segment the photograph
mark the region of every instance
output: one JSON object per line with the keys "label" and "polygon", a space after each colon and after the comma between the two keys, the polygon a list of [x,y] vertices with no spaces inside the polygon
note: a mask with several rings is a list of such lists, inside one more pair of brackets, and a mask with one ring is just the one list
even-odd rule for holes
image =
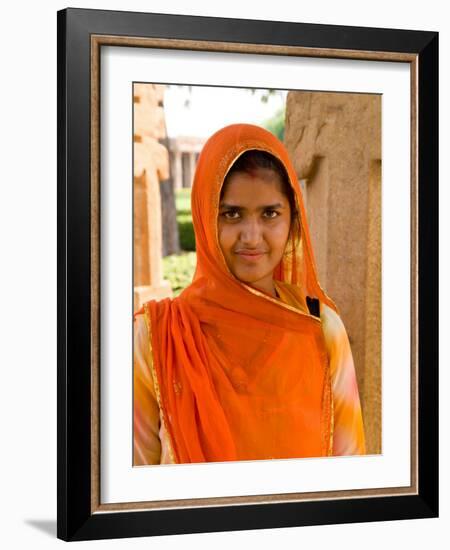
{"label": "photograph", "polygon": [[381,94],[365,94],[133,83],[134,209],[134,466],[162,464],[281,459],[373,454],[381,452]]}

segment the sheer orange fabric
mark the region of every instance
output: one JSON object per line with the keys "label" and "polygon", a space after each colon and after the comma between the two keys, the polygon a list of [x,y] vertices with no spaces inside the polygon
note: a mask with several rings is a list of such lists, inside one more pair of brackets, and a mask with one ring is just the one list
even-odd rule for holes
{"label": "sheer orange fabric", "polygon": [[294,169],[283,144],[268,131],[254,125],[236,124],[221,129],[207,141],[199,158],[192,191],[192,213],[196,238],[197,266],[193,282],[176,299],[147,302],[138,313],[145,313],[150,332],[155,384],[164,423],[170,437],[176,463],[327,456],[332,451],[332,400],[329,368],[320,319],[309,314],[306,308],[293,306],[271,297],[241,282],[232,275],[226,264],[218,242],[217,226],[220,191],[226,175],[235,160],[245,151],[256,149],[270,152],[283,163],[295,194],[299,216],[298,233],[292,231],[283,259],[273,276],[295,298],[294,303],[305,304],[307,295],[336,308],[318,283],[302,197]]}

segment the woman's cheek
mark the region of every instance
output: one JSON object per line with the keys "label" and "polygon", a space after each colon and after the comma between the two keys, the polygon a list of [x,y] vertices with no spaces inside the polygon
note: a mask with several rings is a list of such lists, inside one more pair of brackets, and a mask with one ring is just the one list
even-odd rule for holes
{"label": "woman's cheek", "polygon": [[272,227],[271,231],[267,232],[268,237],[273,247],[278,249],[282,249],[286,246],[289,235],[290,224],[283,221],[276,225],[277,226]]}
{"label": "woman's cheek", "polygon": [[219,224],[219,243],[223,253],[226,255],[231,253],[231,251],[235,243],[236,237],[236,232],[232,226],[225,224]]}

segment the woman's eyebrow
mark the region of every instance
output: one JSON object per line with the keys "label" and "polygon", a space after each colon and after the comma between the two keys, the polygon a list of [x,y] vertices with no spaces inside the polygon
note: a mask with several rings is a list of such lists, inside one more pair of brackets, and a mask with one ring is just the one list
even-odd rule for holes
{"label": "woman's eyebrow", "polygon": [[233,205],[228,203],[223,203],[221,202],[219,206],[220,208],[235,209],[241,209],[245,208],[237,205]]}
{"label": "woman's eyebrow", "polygon": [[285,206],[281,203],[273,203],[275,204],[266,205],[261,207],[261,209],[283,209],[284,207]]}
{"label": "woman's eyebrow", "polygon": [[[246,210],[246,207],[231,204],[227,203],[220,203],[219,207],[222,209],[244,210]],[[284,205],[280,203],[273,203],[275,204],[264,205],[260,206],[257,208],[258,210],[275,209],[283,209]]]}

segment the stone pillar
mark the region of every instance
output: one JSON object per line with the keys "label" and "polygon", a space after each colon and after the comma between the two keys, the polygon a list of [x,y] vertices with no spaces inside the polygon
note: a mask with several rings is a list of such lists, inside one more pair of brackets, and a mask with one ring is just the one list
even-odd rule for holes
{"label": "stone pillar", "polygon": [[287,99],[285,140],[299,179],[306,179],[306,200],[309,225],[321,284],[336,304],[348,332],[355,364],[364,418],[368,454],[381,453],[381,96],[373,94],[360,94],[313,92],[289,92]]}
{"label": "stone pillar", "polygon": [[184,188],[188,188],[189,186],[189,175],[188,171],[189,169],[189,163],[188,154],[184,151],[182,151],[181,159],[182,173],[182,187]]}
{"label": "stone pillar", "polygon": [[174,150],[174,190],[178,190],[182,188],[182,157],[181,152],[180,150],[176,150],[175,152]]}
{"label": "stone pillar", "polygon": [[134,95],[134,309],[136,310],[146,301],[150,299],[159,299],[173,295],[168,282],[163,280],[162,271],[162,242],[160,181],[169,178],[169,161],[167,149],[157,141],[165,135],[164,113],[161,106],[162,102],[163,86],[144,84],[134,84]]}
{"label": "stone pillar", "polygon": [[189,156],[189,187],[192,188],[193,181],[195,173],[196,164],[196,160],[195,153],[190,151]]}
{"label": "stone pillar", "polygon": [[369,176],[367,248],[366,264],[367,268],[366,279],[365,358],[365,366],[363,394],[365,398],[365,406],[367,414],[365,426],[367,433],[372,434],[373,442],[372,449],[376,452],[381,452],[381,427],[382,423],[381,412],[381,285],[381,253],[382,249],[381,236],[381,160],[374,160],[370,163]]}

